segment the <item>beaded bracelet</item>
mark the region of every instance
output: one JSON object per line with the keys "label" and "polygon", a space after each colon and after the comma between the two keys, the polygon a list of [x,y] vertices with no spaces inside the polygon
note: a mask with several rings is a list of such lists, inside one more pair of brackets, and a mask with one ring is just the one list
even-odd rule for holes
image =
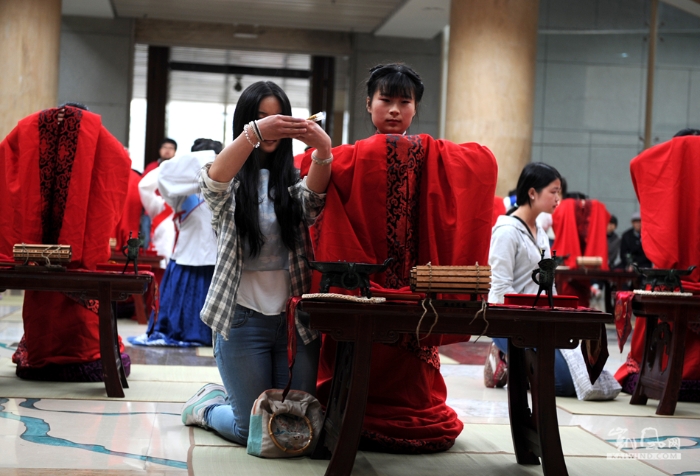
{"label": "beaded bracelet", "polygon": [[332,152],[329,158],[325,159],[319,159],[316,155],[316,150],[314,150],[311,155],[311,158],[313,162],[321,166],[330,165],[334,158],[332,154]]}
{"label": "beaded bracelet", "polygon": [[257,121],[253,119],[252,123],[257,136],[258,136],[261,142],[265,141],[264,140],[264,139],[257,124]]}
{"label": "beaded bracelet", "polygon": [[260,146],[261,142],[261,141],[258,140],[257,144],[252,141],[246,128],[247,127],[251,127],[250,125],[246,125],[245,127],[244,125],[243,131],[247,141],[255,148],[257,148]]}
{"label": "beaded bracelet", "polygon": [[259,142],[263,142],[262,138],[257,132],[254,126],[254,121],[250,121],[248,124],[250,131],[255,137],[258,141]]}

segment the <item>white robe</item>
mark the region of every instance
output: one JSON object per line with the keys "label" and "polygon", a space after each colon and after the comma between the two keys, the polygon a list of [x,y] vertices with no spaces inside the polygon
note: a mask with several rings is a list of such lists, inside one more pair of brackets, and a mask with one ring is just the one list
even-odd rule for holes
{"label": "white robe", "polygon": [[157,191],[158,179],[160,172],[159,166],[141,178],[139,185],[139,191],[142,204],[146,213],[152,219],[151,236],[151,243],[148,249],[155,249],[159,256],[164,258],[161,266],[165,269],[173,252],[176,234],[173,219],[174,213],[171,212],[167,218],[156,224],[155,220],[165,208],[166,202]]}

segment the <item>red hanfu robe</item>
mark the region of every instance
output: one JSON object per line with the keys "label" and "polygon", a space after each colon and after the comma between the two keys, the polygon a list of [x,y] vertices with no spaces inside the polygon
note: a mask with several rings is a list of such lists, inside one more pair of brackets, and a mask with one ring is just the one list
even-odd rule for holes
{"label": "red hanfu robe", "polygon": [[[462,265],[487,264],[497,167],[495,159],[488,149],[473,143],[459,145],[425,135],[405,136],[376,134],[370,138],[333,149],[334,160],[331,180],[327,192],[325,209],[313,229],[316,260],[381,263],[388,257],[394,257],[386,272],[373,276],[373,280],[384,287],[396,289],[409,285],[410,268],[430,262],[434,265]],[[363,441],[374,449],[396,452],[430,452],[447,450],[464,427],[455,412],[446,405],[446,387],[439,370],[439,355],[435,346],[465,340],[464,336],[431,336],[417,343],[415,335],[406,335],[395,345],[374,344],[368,399],[363,428]],[[324,339],[319,366],[318,395],[322,402],[328,398],[335,354],[335,341]],[[302,160],[302,175],[306,174],[310,166],[310,150]],[[320,276],[315,276],[313,290],[317,289]]]}
{"label": "red hanfu robe", "polygon": [[[601,269],[608,270],[607,225],[610,219],[610,215],[603,203],[593,199],[580,200],[568,198],[561,201],[561,202],[552,215],[552,225],[555,236],[551,249],[560,257],[570,255],[564,262],[565,265],[575,269],[578,265],[576,261],[579,256],[598,257],[603,257]],[[590,290],[588,286],[579,286],[566,282],[557,292],[563,295],[575,295],[579,297],[579,305],[588,307],[590,299]],[[582,246],[583,239],[586,247]]]}
{"label": "red hanfu robe", "polygon": [[[59,109],[48,109],[25,117],[0,145],[0,254],[11,255],[14,243],[70,244],[72,249],[71,268],[95,270],[97,264],[108,260],[110,255],[109,240],[122,213],[128,183],[131,160],[121,144],[102,126],[100,116],[77,108],[65,107],[65,118],[60,126],[57,120]],[[25,355],[25,364],[31,367],[41,367],[51,364],[68,364],[94,361],[100,358],[97,314],[63,293],[26,291],[23,309]]]}
{"label": "red hanfu robe", "polygon": [[[682,281],[684,291],[700,292],[700,136],[685,136],[675,138],[646,150],[631,161],[630,166],[633,184],[639,201],[642,221],[642,241],[645,254],[657,269],[686,269],[693,264],[698,266],[693,273]],[[646,327],[646,319],[636,319],[633,332],[630,355],[627,362],[621,366],[615,376],[622,383],[631,373],[637,373],[642,360]],[[692,327],[686,336],[685,355],[682,376],[682,380],[700,380],[700,338],[697,327]]]}

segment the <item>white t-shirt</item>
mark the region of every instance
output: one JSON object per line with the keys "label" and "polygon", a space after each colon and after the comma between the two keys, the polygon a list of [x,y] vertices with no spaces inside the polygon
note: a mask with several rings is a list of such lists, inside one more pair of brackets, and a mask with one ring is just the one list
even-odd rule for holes
{"label": "white t-shirt", "polygon": [[258,256],[251,257],[247,238],[243,241],[244,249],[243,269],[236,302],[243,306],[266,315],[275,315],[284,311],[288,299],[290,295],[291,283],[289,271],[289,251],[282,242],[281,231],[274,209],[274,202],[268,197],[269,177],[269,170],[261,168],[258,192],[260,201],[259,208],[259,220],[260,228],[265,240]]}

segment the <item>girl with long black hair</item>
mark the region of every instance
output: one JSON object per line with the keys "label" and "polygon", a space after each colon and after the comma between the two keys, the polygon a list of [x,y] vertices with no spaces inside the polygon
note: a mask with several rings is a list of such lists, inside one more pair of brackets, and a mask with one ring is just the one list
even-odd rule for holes
{"label": "girl with long black hair", "polygon": [[[212,224],[217,235],[217,262],[201,318],[214,332],[214,354],[224,385],[207,384],[185,404],[182,414],[183,423],[213,430],[226,439],[245,445],[247,441],[251,408],[256,398],[267,389],[284,387],[288,380],[286,306],[289,296],[299,296],[310,290],[311,273],[301,256],[313,257],[307,230],[323,207],[325,190],[330,177],[331,141],[323,129],[313,121],[292,117],[289,100],[281,88],[272,82],[257,82],[244,90],[236,107],[233,124],[234,140],[209,164],[202,169],[200,187],[213,216]],[[320,339],[318,335],[297,319],[297,354],[291,388],[315,394]],[[299,139],[315,149],[312,166],[307,177],[301,182],[292,157],[292,138]]]}

